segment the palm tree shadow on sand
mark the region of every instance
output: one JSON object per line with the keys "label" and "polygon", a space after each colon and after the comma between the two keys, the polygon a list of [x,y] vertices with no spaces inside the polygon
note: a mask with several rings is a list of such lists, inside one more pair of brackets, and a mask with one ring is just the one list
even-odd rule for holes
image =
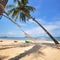
{"label": "palm tree shadow on sand", "polygon": [[6,59],[8,56],[1,56],[0,54],[0,60]]}
{"label": "palm tree shadow on sand", "polygon": [[36,45],[34,46],[30,49],[29,50],[24,52],[25,53],[18,54],[20,55],[13,57],[15,58],[11,58],[8,60],[18,60],[22,58],[27,55],[29,55],[33,53],[37,53],[36,52],[40,54],[40,55],[44,55],[43,52],[42,52],[38,50],[42,47],[40,45]]}

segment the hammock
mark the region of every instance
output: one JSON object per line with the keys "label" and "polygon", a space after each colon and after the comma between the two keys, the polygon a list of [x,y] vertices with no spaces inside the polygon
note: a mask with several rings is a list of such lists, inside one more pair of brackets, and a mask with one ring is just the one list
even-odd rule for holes
{"label": "hammock", "polygon": [[29,38],[33,40],[37,40],[37,39],[33,37],[22,29],[20,24],[17,23],[10,18],[10,17],[3,14],[3,16],[7,18],[12,22],[18,27],[19,27],[22,32],[24,33],[25,37]]}
{"label": "hammock", "polygon": [[[8,0],[0,0],[0,20],[2,16],[8,17],[7,18],[9,18],[10,21],[12,21],[15,25],[17,25],[20,29],[24,33],[25,37],[29,38],[34,40],[36,40],[36,38],[34,38],[23,30],[21,29],[21,25],[18,24],[15,22],[8,16],[7,12],[6,15],[3,15],[4,12],[4,9],[8,1]],[[6,16],[7,15],[7,16]]]}

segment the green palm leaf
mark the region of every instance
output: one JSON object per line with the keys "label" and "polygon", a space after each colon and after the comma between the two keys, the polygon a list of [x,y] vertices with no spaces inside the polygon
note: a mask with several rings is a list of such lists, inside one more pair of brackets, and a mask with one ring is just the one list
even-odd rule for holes
{"label": "green palm leaf", "polygon": [[7,5],[5,8],[7,9],[16,7],[13,5]]}
{"label": "green palm leaf", "polygon": [[28,0],[21,0],[21,3],[25,5],[29,4],[28,3]]}
{"label": "green palm leaf", "polygon": [[31,6],[26,6],[27,9],[34,12],[35,8]]}
{"label": "green palm leaf", "polygon": [[[21,21],[26,22],[29,19],[29,17],[27,17],[25,14],[27,14],[28,16],[30,16],[30,12],[33,11],[36,9],[33,7],[32,6],[29,6],[27,5],[28,4],[28,0],[14,0],[14,2],[16,2],[17,3],[17,6],[14,6],[14,5],[8,5],[7,8],[9,8],[8,13],[11,17],[15,19],[15,21],[18,19],[19,16]],[[24,14],[24,13],[26,13]],[[24,12],[24,13],[23,13]]]}

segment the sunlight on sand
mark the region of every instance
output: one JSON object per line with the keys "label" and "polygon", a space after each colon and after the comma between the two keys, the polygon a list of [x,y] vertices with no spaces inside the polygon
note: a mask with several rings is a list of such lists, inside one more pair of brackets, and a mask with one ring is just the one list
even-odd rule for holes
{"label": "sunlight on sand", "polygon": [[[5,39],[1,42],[0,43],[0,60],[60,60],[60,48],[58,49],[56,45],[54,45],[52,41],[48,41],[44,40],[43,42],[43,40],[30,43],[25,43],[25,41],[19,40],[17,41],[16,39],[17,42],[13,42],[16,40],[6,40]],[[1,40],[2,40],[2,39],[1,38]],[[59,47],[60,47],[60,46],[59,45]]]}

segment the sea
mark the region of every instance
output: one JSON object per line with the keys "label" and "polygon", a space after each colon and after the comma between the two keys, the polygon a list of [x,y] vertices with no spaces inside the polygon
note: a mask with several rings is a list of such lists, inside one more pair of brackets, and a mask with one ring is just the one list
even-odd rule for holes
{"label": "sea", "polygon": [[[33,40],[33,38],[21,37],[0,37],[0,39],[5,39],[16,40]],[[52,40],[51,38],[47,37],[34,37],[38,40],[49,40],[47,41]],[[60,37],[53,37],[58,41],[60,41]]]}

